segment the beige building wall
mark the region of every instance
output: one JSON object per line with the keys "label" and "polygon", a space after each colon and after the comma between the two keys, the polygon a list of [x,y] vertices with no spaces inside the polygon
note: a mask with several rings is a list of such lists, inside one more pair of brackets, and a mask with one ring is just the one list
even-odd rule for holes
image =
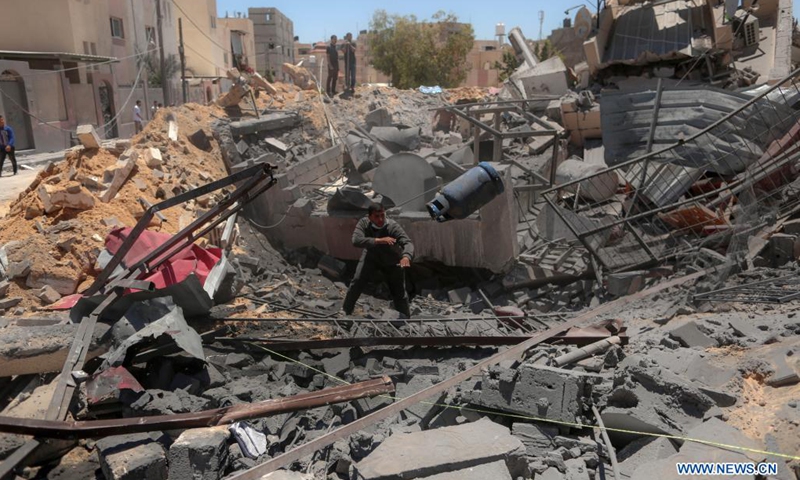
{"label": "beige building wall", "polygon": [[487,87],[499,85],[499,70],[494,68],[495,62],[502,61],[502,49],[500,44],[495,40],[474,40],[472,51],[468,52],[467,61],[471,68],[468,73],[466,80],[460,86],[472,86]]}
{"label": "beige building wall", "polygon": [[[3,50],[76,52],[71,19],[71,11],[83,5],[61,0],[41,0],[39,1],[25,1],[3,2],[3,12],[0,16],[0,44]],[[41,32],[41,34],[31,34],[34,32]],[[86,11],[91,7],[86,6]]]}
{"label": "beige building wall", "polygon": [[220,33],[217,18],[217,9],[216,0],[173,0],[178,7],[174,11],[174,27],[177,31],[178,18],[183,18],[183,34],[185,49],[186,65],[197,76],[205,77],[217,76],[224,77],[224,54],[229,52],[229,47],[225,47],[224,39],[225,35],[224,30]]}
{"label": "beige building wall", "polygon": [[[242,61],[256,71],[259,71],[258,67],[260,64],[259,60],[264,61],[256,56],[255,42],[253,22],[249,18],[243,17],[241,18],[222,18],[218,19],[218,27],[222,25],[227,32],[229,43],[231,35],[239,35],[242,41],[242,46],[244,51]],[[229,61],[233,62],[232,57]]]}

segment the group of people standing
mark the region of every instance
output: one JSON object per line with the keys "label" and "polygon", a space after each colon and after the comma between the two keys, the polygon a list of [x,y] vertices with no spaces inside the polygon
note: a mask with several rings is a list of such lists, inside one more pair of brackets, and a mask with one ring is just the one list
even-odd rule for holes
{"label": "group of people standing", "polygon": [[[135,134],[137,134],[143,130],[143,126],[144,120],[142,116],[141,104],[141,100],[137,100],[133,108],[133,117],[135,130]],[[155,100],[150,108],[151,114],[150,119],[154,118],[157,111],[164,107],[163,104],[156,101]]]}
{"label": "group of people standing", "polygon": [[347,32],[342,43],[337,45],[338,39],[336,35],[332,35],[330,39],[330,43],[327,48],[328,72],[326,87],[326,92],[329,97],[333,97],[336,93],[336,86],[340,69],[339,52],[343,53],[345,84],[345,89],[343,93],[354,93],[355,89],[356,65],[356,45],[352,38],[352,34]]}

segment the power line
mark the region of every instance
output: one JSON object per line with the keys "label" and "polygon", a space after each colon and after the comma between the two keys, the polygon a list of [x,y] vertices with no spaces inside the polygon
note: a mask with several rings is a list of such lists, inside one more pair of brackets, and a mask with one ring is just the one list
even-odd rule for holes
{"label": "power line", "polygon": [[79,65],[75,67],[66,68],[54,70],[38,70],[33,73],[22,75],[15,75],[16,77],[25,78],[33,77],[42,75],[58,73],[82,69],[116,63],[131,58],[144,56],[158,50],[153,48],[152,50],[148,50],[131,55],[101,62],[83,65]]}
{"label": "power line", "polygon": [[[199,27],[194,21],[174,0],[169,0],[180,12],[184,14],[184,15],[195,28],[213,44],[220,48],[226,53],[229,49],[229,48],[224,47],[219,44],[212,38],[204,32],[202,28]],[[214,16],[216,19],[216,12],[214,12]]]}

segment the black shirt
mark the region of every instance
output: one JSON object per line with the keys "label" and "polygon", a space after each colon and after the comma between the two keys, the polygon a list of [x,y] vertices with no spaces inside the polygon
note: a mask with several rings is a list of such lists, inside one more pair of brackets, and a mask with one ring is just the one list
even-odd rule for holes
{"label": "black shirt", "polygon": [[328,58],[328,68],[334,70],[339,70],[339,59],[337,46],[329,44],[326,50]]}

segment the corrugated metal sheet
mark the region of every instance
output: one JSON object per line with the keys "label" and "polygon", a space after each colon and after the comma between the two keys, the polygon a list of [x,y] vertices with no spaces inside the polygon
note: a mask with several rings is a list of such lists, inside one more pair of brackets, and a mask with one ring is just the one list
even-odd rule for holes
{"label": "corrugated metal sheet", "polygon": [[705,13],[704,6],[705,2],[690,3],[683,0],[641,4],[624,7],[615,21],[604,58],[604,64],[620,63],[633,64],[643,64],[670,58],[688,57],[693,55],[692,49],[695,39],[695,32],[700,30],[696,24],[703,23]]}
{"label": "corrugated metal sheet", "polygon": [[[733,174],[741,172],[751,163],[757,160],[771,141],[782,136],[794,123],[798,115],[785,105],[762,100],[729,119],[723,126],[714,129],[690,144],[670,150],[667,157],[660,157],[658,161],[715,171],[721,174]],[[693,135],[741,107],[753,97],[743,94],[707,87],[700,88],[664,90],[654,136],[653,151],[657,151]],[[622,92],[603,92],[600,99],[603,140],[606,163],[613,166],[645,154],[654,108],[656,91]]]}

